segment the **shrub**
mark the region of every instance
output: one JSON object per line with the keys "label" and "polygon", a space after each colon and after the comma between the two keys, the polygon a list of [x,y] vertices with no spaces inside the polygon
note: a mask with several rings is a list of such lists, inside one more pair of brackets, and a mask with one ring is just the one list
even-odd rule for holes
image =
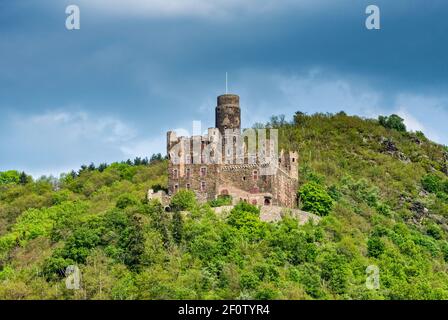
{"label": "shrub", "polygon": [[184,190],[180,190],[172,197],[171,204],[171,208],[172,208],[177,211],[190,210],[197,206],[196,196],[194,192],[190,190],[182,189]]}
{"label": "shrub", "polygon": [[328,193],[333,200],[338,201],[342,198],[342,194],[336,185],[329,186]]}
{"label": "shrub", "polygon": [[227,219],[227,223],[233,227],[239,230],[243,236],[253,241],[263,239],[266,235],[268,229],[265,223],[260,220],[259,216],[260,212],[258,208],[245,202],[241,202],[232,209],[230,214]]}
{"label": "shrub", "polygon": [[254,289],[258,286],[260,282],[259,278],[255,274],[251,273],[243,273],[241,276],[240,280],[240,284],[241,288],[246,289],[250,289],[248,290]]}
{"label": "shrub", "polygon": [[448,194],[448,179],[446,180],[442,183],[442,191],[447,194]]}
{"label": "shrub", "polygon": [[441,191],[443,187],[442,184],[442,179],[438,176],[430,174],[428,174],[422,178],[421,182],[424,189],[429,192],[434,193]]}
{"label": "shrub", "polygon": [[232,203],[232,197],[228,195],[221,195],[217,197],[219,198],[209,201],[210,206],[213,207],[219,207],[229,205],[233,204]]}
{"label": "shrub", "polygon": [[325,295],[322,289],[321,284],[321,280],[320,275],[321,271],[317,265],[311,264],[305,264],[300,267],[299,281],[304,288],[306,293],[310,295],[311,297],[316,298],[321,298]]}
{"label": "shrub", "polygon": [[386,204],[382,203],[378,202],[380,203],[377,203],[376,208],[377,212],[381,214],[386,216],[390,216],[391,212],[391,211],[390,207]]}
{"label": "shrub", "polygon": [[180,212],[176,211],[173,215],[172,226],[172,233],[174,241],[178,244],[180,244],[183,236],[183,220],[182,216]]}
{"label": "shrub", "polygon": [[440,239],[443,237],[443,232],[441,228],[438,225],[434,224],[430,224],[427,228],[427,234],[429,235],[435,239],[439,240]]}
{"label": "shrub", "polygon": [[44,262],[43,269],[43,273],[46,277],[50,279],[54,277],[54,275],[56,275],[60,277],[64,277],[65,275],[66,268],[71,265],[75,264],[74,260],[69,259],[65,259],[56,255],[49,258]]}
{"label": "shrub", "polygon": [[339,255],[334,252],[323,255],[322,269],[321,275],[324,280],[327,281],[329,287],[334,293],[341,294],[345,293],[348,286],[349,267],[343,256]]}
{"label": "shrub", "polygon": [[368,251],[368,255],[371,257],[377,258],[384,252],[385,246],[383,242],[380,237],[374,236],[372,237],[370,237],[367,243]]}
{"label": "shrub", "polygon": [[139,201],[138,200],[135,196],[128,194],[122,194],[118,199],[116,203],[116,207],[120,209],[124,209],[130,206],[132,206],[137,205]]}
{"label": "shrub", "polygon": [[5,184],[14,183],[18,183],[20,179],[20,175],[18,171],[12,170],[10,171],[0,172],[0,185]]}
{"label": "shrub", "polygon": [[302,208],[307,211],[323,216],[327,215],[331,212],[333,204],[333,199],[331,198],[323,187],[314,182],[310,182],[305,184],[300,188],[298,192],[298,196],[302,204]]}

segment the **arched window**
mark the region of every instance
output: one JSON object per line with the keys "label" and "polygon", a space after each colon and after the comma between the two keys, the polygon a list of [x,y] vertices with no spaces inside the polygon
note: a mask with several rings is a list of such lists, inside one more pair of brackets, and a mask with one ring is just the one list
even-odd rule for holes
{"label": "arched window", "polygon": [[258,172],[259,171],[255,170],[253,172],[253,180],[256,180],[254,181],[258,180]]}
{"label": "arched window", "polygon": [[172,175],[173,179],[178,179],[178,170],[177,169],[173,169],[173,171]]}
{"label": "arched window", "polygon": [[257,205],[257,200],[255,199],[252,200],[252,205]]}

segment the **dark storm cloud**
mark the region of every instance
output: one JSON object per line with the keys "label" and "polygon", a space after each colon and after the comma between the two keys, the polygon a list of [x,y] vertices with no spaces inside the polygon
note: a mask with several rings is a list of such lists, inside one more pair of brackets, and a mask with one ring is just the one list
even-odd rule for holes
{"label": "dark storm cloud", "polygon": [[[224,91],[224,72],[230,73],[230,88],[243,97],[245,125],[251,125],[251,121],[264,120],[279,110],[290,115],[299,107],[307,111],[333,111],[344,108],[353,113],[373,115],[401,110],[441,141],[446,143],[448,139],[439,119],[447,114],[446,93],[448,84],[447,41],[448,21],[445,17],[448,7],[447,1],[374,1],[381,9],[381,30],[369,31],[364,27],[365,9],[371,1],[249,1],[243,6],[238,2],[187,0],[193,7],[170,0],[178,6],[166,6],[170,1],[148,1],[132,0],[125,6],[114,0],[106,6],[99,1],[26,1],[0,3],[0,78],[1,146],[9,155],[0,159],[0,170],[17,166],[40,173],[87,161],[95,149],[95,160],[111,161],[143,152],[163,151],[163,131],[175,127],[189,127],[190,120],[199,119],[213,125],[214,97]],[[65,137],[57,135],[37,134],[11,125],[11,117],[32,121],[37,117],[47,116],[50,122],[58,113],[87,126],[94,126],[94,120],[117,123],[136,133],[118,141],[108,141],[109,129],[103,129],[89,137],[71,141],[72,153],[60,156],[60,143]],[[65,31],[65,6],[72,3],[81,5],[81,31]],[[38,164],[29,161],[29,142],[44,144],[53,135],[53,147],[47,146]],[[423,119],[417,103],[428,103],[430,110]],[[58,130],[67,127],[57,121],[44,126]],[[88,120],[79,120],[78,114],[87,114]],[[320,88],[320,94],[313,93],[311,88]],[[256,8],[257,3],[263,3],[263,9]]]}

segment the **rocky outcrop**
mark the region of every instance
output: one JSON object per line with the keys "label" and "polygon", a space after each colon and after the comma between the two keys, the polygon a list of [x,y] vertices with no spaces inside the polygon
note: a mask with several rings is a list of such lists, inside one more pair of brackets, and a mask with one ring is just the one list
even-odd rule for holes
{"label": "rocky outcrop", "polygon": [[424,204],[418,201],[414,201],[411,206],[410,209],[414,214],[413,217],[415,221],[421,223],[423,219],[424,218],[428,215],[429,211],[424,205]]}
{"label": "rocky outcrop", "polygon": [[381,146],[382,144],[381,152],[385,154],[388,154],[395,157],[396,158],[405,163],[409,163],[411,162],[410,158],[406,156],[403,152],[400,151],[394,142],[390,139],[383,137],[381,139]]}
{"label": "rocky outcrop", "polygon": [[448,177],[448,152],[444,152],[444,154],[442,166],[442,172],[444,172]]}

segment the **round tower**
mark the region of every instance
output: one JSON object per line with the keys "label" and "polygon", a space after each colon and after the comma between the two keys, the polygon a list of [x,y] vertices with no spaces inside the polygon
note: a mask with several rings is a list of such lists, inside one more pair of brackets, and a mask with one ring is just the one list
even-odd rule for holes
{"label": "round tower", "polygon": [[226,129],[236,129],[239,131],[241,128],[241,115],[239,101],[239,96],[232,94],[224,94],[217,97],[217,104],[215,117],[216,123],[215,127],[219,129],[222,135]]}

